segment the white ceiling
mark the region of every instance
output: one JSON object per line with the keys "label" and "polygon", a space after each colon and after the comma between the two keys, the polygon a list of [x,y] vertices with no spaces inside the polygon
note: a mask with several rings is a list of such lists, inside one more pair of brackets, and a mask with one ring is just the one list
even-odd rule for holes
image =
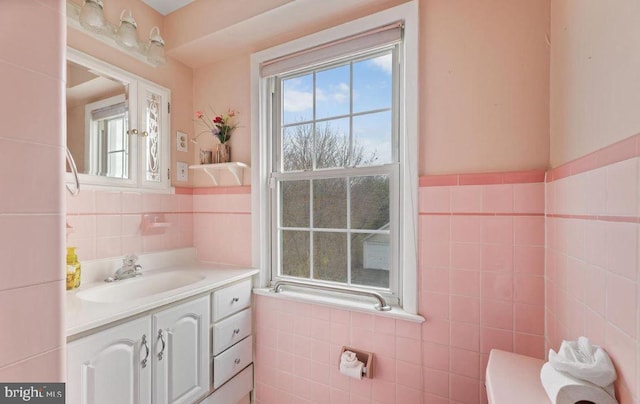
{"label": "white ceiling", "polygon": [[195,0],[141,0],[145,3],[159,12],[165,16],[174,11],[189,4]]}

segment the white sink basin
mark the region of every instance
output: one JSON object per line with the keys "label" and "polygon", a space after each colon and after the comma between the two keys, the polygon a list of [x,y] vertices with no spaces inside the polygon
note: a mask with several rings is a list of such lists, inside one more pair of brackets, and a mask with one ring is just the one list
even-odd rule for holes
{"label": "white sink basin", "polygon": [[202,275],[181,271],[152,274],[146,274],[133,278],[117,281],[103,286],[99,286],[78,292],[76,297],[83,300],[100,303],[113,303],[129,301],[165,292],[186,286],[204,279]]}

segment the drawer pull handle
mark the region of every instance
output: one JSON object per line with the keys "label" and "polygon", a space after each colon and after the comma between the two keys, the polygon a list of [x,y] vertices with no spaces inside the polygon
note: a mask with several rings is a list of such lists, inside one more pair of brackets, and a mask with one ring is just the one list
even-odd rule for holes
{"label": "drawer pull handle", "polygon": [[163,358],[163,354],[166,346],[162,331],[163,330],[159,330],[158,334],[158,338],[162,344],[162,346],[161,350],[157,355],[159,361],[161,361]]}
{"label": "drawer pull handle", "polygon": [[241,361],[240,358],[236,358],[234,361],[234,362],[237,366],[238,363],[239,365]]}
{"label": "drawer pull handle", "polygon": [[146,351],[145,357],[144,358],[141,362],[141,364],[142,368],[146,368],[150,352],[149,346],[148,346],[146,338],[146,334],[143,334],[142,338],[141,343],[144,347]]}
{"label": "drawer pull handle", "polygon": [[240,333],[240,329],[238,328],[237,328],[233,330],[233,334],[236,335]]}
{"label": "drawer pull handle", "polygon": [[239,301],[239,298],[238,297],[234,297],[233,299],[232,297],[232,303],[235,303]]}

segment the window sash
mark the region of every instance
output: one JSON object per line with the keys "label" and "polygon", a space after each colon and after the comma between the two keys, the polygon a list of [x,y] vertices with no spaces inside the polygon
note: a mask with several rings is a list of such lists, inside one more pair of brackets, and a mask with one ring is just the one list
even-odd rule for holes
{"label": "window sash", "polygon": [[[399,164],[392,164],[381,167],[351,168],[339,175],[329,175],[325,172],[301,172],[272,175],[272,201],[271,222],[272,256],[271,278],[273,282],[282,279],[303,279],[310,282],[332,285],[339,285],[363,289],[369,289],[377,291],[395,303],[399,302],[400,275],[399,270],[399,228],[400,224],[399,211]],[[361,176],[374,176],[376,175],[385,175],[389,177],[389,190],[390,204],[389,211],[390,227],[388,231],[383,231],[375,229],[352,229],[349,224],[344,228],[337,228],[315,227],[313,223],[313,217],[310,211],[309,227],[292,227],[282,226],[282,207],[280,199],[280,183],[293,180],[311,181],[317,179],[351,178]],[[348,234],[347,240],[349,251],[351,247],[350,236],[354,234],[390,234],[390,249],[389,288],[351,283],[352,270],[351,265],[351,258],[347,260],[347,282],[337,282],[315,278],[312,278],[314,265],[313,260],[313,241],[309,246],[310,261],[309,268],[310,278],[293,277],[282,273],[282,243],[281,232],[287,230],[306,232],[312,237],[314,233],[323,233],[336,232]],[[350,215],[350,198],[347,194],[347,214]],[[310,201],[314,198],[310,189]],[[313,210],[312,202],[308,209]]]}
{"label": "window sash", "polygon": [[[282,153],[283,143],[282,129],[307,124],[314,124],[340,119],[348,118],[352,119],[356,117],[383,112],[391,111],[392,147],[391,161],[398,164],[400,143],[399,134],[400,123],[399,119],[400,113],[400,72],[398,67],[400,55],[400,44],[395,43],[381,48],[371,49],[356,55],[347,56],[340,59],[308,67],[295,73],[288,74],[270,78],[270,85],[272,89],[271,110],[271,124],[272,136],[271,143],[272,160],[273,164],[272,171],[279,173],[283,172],[284,163]],[[390,108],[376,108],[364,111],[353,112],[353,75],[350,76],[350,91],[351,103],[349,114],[345,114],[317,119],[315,104],[316,90],[315,73],[313,84],[313,114],[311,120],[285,124],[282,123],[281,117],[283,113],[284,95],[282,91],[282,83],[286,80],[329,69],[346,64],[355,64],[364,60],[372,59],[391,53],[392,61],[392,103]],[[334,168],[316,168],[315,155],[313,161],[313,171],[330,170]],[[353,142],[352,126],[349,135],[349,144]]]}

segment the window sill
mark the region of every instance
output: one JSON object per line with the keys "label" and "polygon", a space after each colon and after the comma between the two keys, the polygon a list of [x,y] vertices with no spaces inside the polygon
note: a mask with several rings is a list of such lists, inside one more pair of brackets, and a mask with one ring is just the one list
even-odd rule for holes
{"label": "window sill", "polygon": [[276,293],[270,288],[254,288],[253,293],[264,296],[286,300],[290,300],[350,310],[402,320],[420,323],[426,321],[421,315],[412,314],[407,312],[397,305],[391,305],[392,309],[389,311],[379,311],[374,308],[374,302],[369,299],[360,298],[356,296],[346,296],[342,294],[337,294],[329,292],[317,291],[301,291],[288,289]]}

